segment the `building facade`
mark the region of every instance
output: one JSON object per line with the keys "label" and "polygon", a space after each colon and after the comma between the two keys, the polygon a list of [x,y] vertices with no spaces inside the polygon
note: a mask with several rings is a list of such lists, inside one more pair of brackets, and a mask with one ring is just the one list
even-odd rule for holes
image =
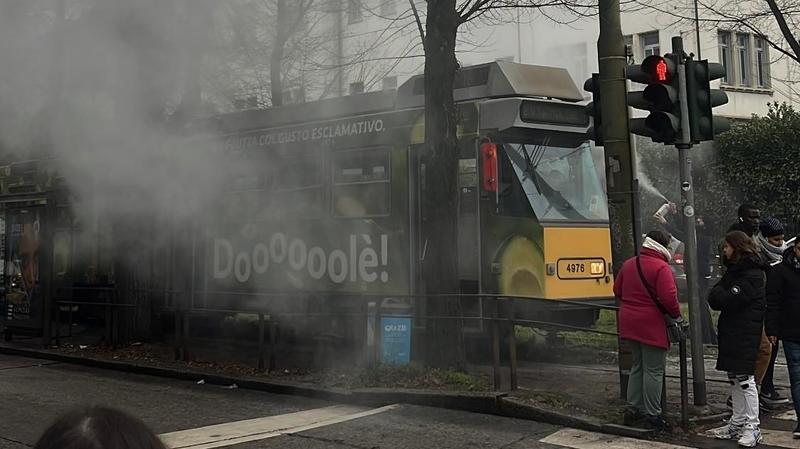
{"label": "building facade", "polygon": [[[727,76],[716,83],[728,93],[729,103],[716,109],[719,114],[734,118],[748,118],[753,114],[765,114],[769,102],[797,103],[798,98],[794,91],[795,80],[800,80],[797,64],[771,47],[765,37],[746,30],[708,26],[712,12],[701,11],[700,41],[698,46],[694,21],[666,12],[667,8],[649,8],[640,6],[634,10],[622,10],[622,27],[630,63],[639,63],[649,55],[670,53],[672,36],[683,36],[685,51],[726,66]],[[336,40],[340,50],[331,63],[338,68],[334,76],[341,77],[341,89],[325,92],[324,97],[393,88],[424,69],[424,58],[419,30],[407,2],[400,0],[332,0],[341,3],[340,19],[332,18],[330,22],[338,24],[339,35]],[[495,60],[507,60],[529,64],[565,67],[579,86],[597,70],[596,40],[599,32],[597,16],[577,19],[556,11],[537,12],[523,9],[480,19],[462,26],[458,39],[457,57],[461,65],[470,65]],[[418,8],[424,22],[425,3],[419,2]],[[780,35],[771,35],[769,40],[780,43]],[[336,8],[331,8],[332,15],[336,16]]]}

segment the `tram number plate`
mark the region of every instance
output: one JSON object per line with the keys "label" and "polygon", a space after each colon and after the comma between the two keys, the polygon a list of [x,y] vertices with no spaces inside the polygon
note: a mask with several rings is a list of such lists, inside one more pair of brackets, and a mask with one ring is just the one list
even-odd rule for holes
{"label": "tram number plate", "polygon": [[562,279],[584,279],[601,278],[606,275],[605,261],[602,259],[562,259],[558,261],[558,277]]}

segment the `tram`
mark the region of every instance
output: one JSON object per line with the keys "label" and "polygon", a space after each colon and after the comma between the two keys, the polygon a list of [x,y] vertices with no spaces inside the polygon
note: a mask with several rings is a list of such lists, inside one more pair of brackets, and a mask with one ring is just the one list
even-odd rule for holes
{"label": "tram", "polygon": [[[171,249],[156,248],[145,271],[155,278],[140,282],[164,291],[133,303],[162,311],[196,309],[223,311],[262,310],[296,316],[299,324],[319,310],[363,310],[364,298],[378,298],[383,308],[414,316],[425,316],[425,276],[430,238],[423,203],[436,182],[427,182],[424,137],[424,79],[417,75],[395,90],[360,94],[268,109],[225,114],[188,123],[189,134],[177,137],[183,152],[198,142],[213,149],[222,181],[209,200],[208,213],[185,228],[169,230]],[[517,320],[556,320],[583,325],[594,323],[598,309],[576,305],[613,301],[609,226],[602,157],[586,137],[590,124],[581,93],[565,69],[498,61],[459,69],[454,91],[458,114],[457,245],[450,253],[457,263],[463,313],[480,319],[488,314],[481,297],[508,296]],[[54,170],[17,162],[0,169],[0,259],[4,334],[50,331],[51,315],[81,310],[76,301],[99,303],[103,314],[132,315],[141,326],[154,311],[104,307],[109,292],[126,284],[103,251],[79,251],[81,225],[70,216],[68,188]],[[485,321],[478,319],[464,322],[477,333],[485,330]],[[415,321],[415,331],[424,328],[424,321]],[[82,270],[79,259],[90,261]]]}
{"label": "tram", "polygon": [[[422,204],[432,183],[425,183],[424,120],[424,79],[417,75],[396,90],[361,94],[266,110],[247,111],[218,116],[198,127],[221,137],[220,146],[234,176],[220,202],[221,220],[212,220],[206,225],[202,273],[202,292],[197,297],[203,306],[237,303],[248,293],[306,292],[325,296],[342,305],[359,295],[406,298],[424,295],[423,274],[426,268],[428,241]],[[556,313],[558,302],[612,301],[611,256],[607,202],[603,186],[602,158],[586,137],[590,122],[581,103],[584,98],[565,69],[499,61],[460,69],[454,91],[459,116],[458,207],[458,246],[451,254],[457,261],[464,310],[481,317],[486,312],[475,298],[479,295],[513,295],[515,317],[534,320]],[[596,308],[572,308],[561,319],[580,324],[594,323]]]}

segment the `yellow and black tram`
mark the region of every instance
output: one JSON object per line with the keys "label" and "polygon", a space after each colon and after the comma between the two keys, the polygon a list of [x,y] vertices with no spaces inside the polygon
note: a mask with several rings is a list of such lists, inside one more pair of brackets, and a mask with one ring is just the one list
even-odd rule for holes
{"label": "yellow and black tram", "polygon": [[[178,140],[210,143],[225,162],[218,170],[227,177],[201,222],[192,224],[190,234],[172,231],[173,245],[190,248],[152,259],[166,267],[150,270],[163,278],[183,279],[165,284],[164,290],[180,291],[180,309],[250,310],[270,307],[299,317],[317,307],[359,307],[365,296],[390,299],[412,312],[425,304],[423,280],[428,246],[422,202],[433,184],[425,182],[423,77],[417,75],[395,90],[355,95],[275,108],[224,114],[190,124],[191,134]],[[465,312],[479,317],[486,312],[474,302],[481,295],[511,296],[517,318],[534,320],[561,312],[572,323],[591,323],[597,317],[595,308],[557,308],[567,299],[570,304],[612,300],[611,256],[607,203],[603,182],[602,158],[587,138],[589,123],[578,88],[564,69],[499,62],[461,68],[454,91],[459,116],[458,211],[458,244],[451,254],[457,261]],[[66,268],[72,242],[67,227],[59,225],[65,206],[33,177],[24,187],[18,181],[29,176],[12,167],[0,171],[0,203],[2,207],[3,321],[7,329],[18,323],[46,320],[31,315],[51,309],[40,304],[43,293],[56,291],[46,284]],[[28,253],[39,242],[59,257],[42,258]],[[102,281],[113,285],[113,269]]]}
{"label": "yellow and black tram", "polygon": [[[423,77],[413,77],[397,90],[355,95],[268,110],[249,111],[215,117],[210,132],[222,136],[221,145],[239,178],[240,188],[230,188],[221,204],[226,221],[210,224],[205,251],[204,305],[219,300],[219,292],[247,291],[336,293],[336,298],[346,298],[348,293],[401,298],[424,294],[421,280],[428,246],[421,203],[426,194],[424,142]],[[602,158],[586,137],[589,121],[581,104],[582,96],[565,69],[495,62],[461,69],[454,93],[459,115],[458,214],[458,247],[451,253],[457,260],[462,294],[515,296],[514,309],[517,317],[535,319],[552,310],[539,300],[605,301],[612,297],[607,201],[602,182]],[[572,308],[569,319],[574,322],[592,322],[596,310]],[[465,309],[477,314],[485,312],[465,299]]]}

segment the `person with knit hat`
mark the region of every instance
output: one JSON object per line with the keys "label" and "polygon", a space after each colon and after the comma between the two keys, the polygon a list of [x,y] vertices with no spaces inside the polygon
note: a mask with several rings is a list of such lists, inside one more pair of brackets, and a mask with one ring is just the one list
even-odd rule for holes
{"label": "person with knit hat", "polygon": [[[759,225],[759,232],[755,237],[758,241],[761,255],[765,263],[765,270],[767,274],[767,288],[769,288],[769,271],[782,262],[783,256],[787,248],[784,238],[784,228],[781,222],[775,217],[765,217]],[[763,408],[772,408],[778,405],[788,403],[788,398],[783,397],[779,394],[774,385],[774,368],[779,349],[779,343],[777,339],[770,346],[771,356],[766,364],[766,357],[759,357],[757,365],[757,378],[760,383],[760,401]],[[759,379],[758,375],[763,372],[763,376]]]}
{"label": "person with knit hat", "polygon": [[762,256],[766,264],[770,266],[779,264],[782,260],[782,256],[786,249],[784,238],[784,229],[782,224],[776,217],[767,217],[760,222],[759,229],[760,233],[756,234],[755,237],[758,241]]}

